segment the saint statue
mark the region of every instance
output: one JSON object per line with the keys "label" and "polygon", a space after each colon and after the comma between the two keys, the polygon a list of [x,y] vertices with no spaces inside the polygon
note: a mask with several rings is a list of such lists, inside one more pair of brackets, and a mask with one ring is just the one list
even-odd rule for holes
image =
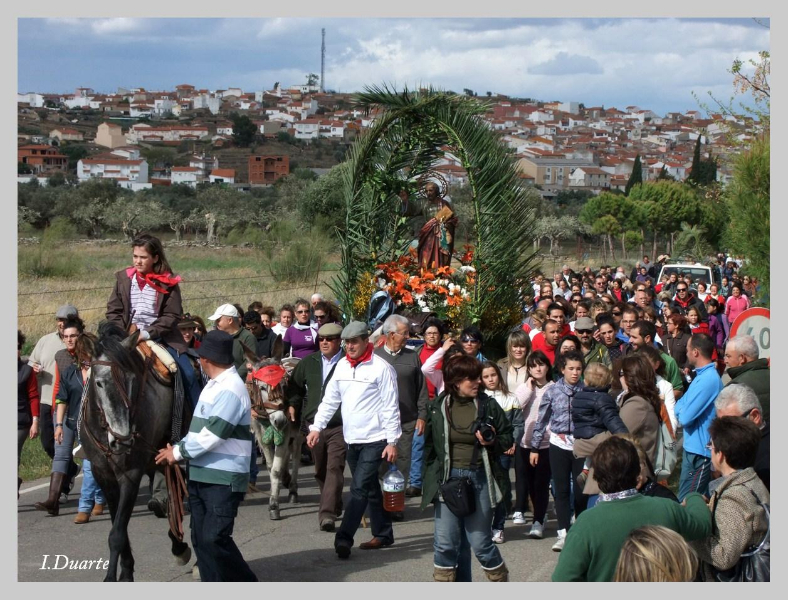
{"label": "saint statue", "polygon": [[425,200],[410,200],[406,190],[399,192],[402,200],[402,211],[405,216],[416,216],[421,215],[426,218],[426,222],[418,232],[418,240],[417,253],[419,266],[428,269],[436,269],[442,266],[449,266],[453,251],[455,230],[458,222],[451,205],[451,199],[445,196],[441,197],[438,185],[432,181],[428,181],[424,188],[426,196]]}

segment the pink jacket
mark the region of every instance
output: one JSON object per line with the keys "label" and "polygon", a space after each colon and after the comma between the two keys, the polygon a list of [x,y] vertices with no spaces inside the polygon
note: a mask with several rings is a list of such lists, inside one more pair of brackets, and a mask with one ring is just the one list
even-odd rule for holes
{"label": "pink jacket", "polygon": [[743,294],[738,297],[731,296],[726,300],[725,314],[730,324],[732,325],[740,314],[749,308],[749,299]]}
{"label": "pink jacket", "polygon": [[[521,439],[520,446],[531,449],[531,441],[534,429],[537,419],[542,398],[547,389],[554,385],[554,382],[548,381],[546,385],[541,388],[528,386],[526,383],[519,385],[515,392],[524,416],[524,433]],[[545,449],[549,448],[550,431],[548,426],[539,449]]]}

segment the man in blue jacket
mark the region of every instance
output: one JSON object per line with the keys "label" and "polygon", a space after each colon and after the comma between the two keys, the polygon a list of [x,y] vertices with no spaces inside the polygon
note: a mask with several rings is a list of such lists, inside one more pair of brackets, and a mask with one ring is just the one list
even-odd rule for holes
{"label": "man in blue jacket", "polygon": [[711,467],[711,454],[708,445],[710,440],[708,429],[716,414],[714,402],[723,387],[721,380],[716,370],[716,365],[712,358],[715,345],[709,335],[699,333],[692,335],[687,345],[687,357],[689,364],[696,370],[696,375],[685,394],[675,404],[675,414],[684,431],[683,453],[678,497],[681,502],[690,492],[697,492],[707,496]]}

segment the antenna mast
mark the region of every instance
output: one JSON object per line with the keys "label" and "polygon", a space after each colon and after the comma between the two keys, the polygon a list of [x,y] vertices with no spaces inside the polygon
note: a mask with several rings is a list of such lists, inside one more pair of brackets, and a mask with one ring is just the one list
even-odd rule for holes
{"label": "antenna mast", "polygon": [[325,92],[324,76],[325,56],[325,28],[322,28],[321,31],[322,36],[321,53],[321,65],[320,88],[320,92]]}

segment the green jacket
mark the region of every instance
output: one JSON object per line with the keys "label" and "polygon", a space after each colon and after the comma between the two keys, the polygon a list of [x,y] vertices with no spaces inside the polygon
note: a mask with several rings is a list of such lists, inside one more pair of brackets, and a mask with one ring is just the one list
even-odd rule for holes
{"label": "green jacket", "polygon": [[234,365],[239,375],[245,383],[248,370],[246,366],[247,360],[246,356],[240,342],[242,342],[254,353],[256,349],[256,339],[252,333],[242,327],[233,335],[233,353]]}
{"label": "green jacket", "polygon": [[[318,351],[305,357],[297,364],[289,378],[285,394],[288,405],[296,408],[296,418],[298,422],[306,421],[312,423],[324,394],[325,388],[333,373],[333,369],[328,375],[325,382],[322,381],[322,353]],[[341,410],[337,410],[329,421],[327,427],[342,426]],[[340,350],[338,361],[344,356],[344,351]]]}
{"label": "green jacket", "polygon": [[768,422],[769,418],[770,388],[770,373],[767,358],[762,358],[747,363],[738,367],[729,368],[727,372],[731,378],[729,385],[733,383],[748,385],[755,392],[762,406],[764,419]]}
{"label": "green jacket", "polygon": [[[449,444],[449,427],[445,411],[448,392],[444,391],[428,404],[424,437],[424,456],[421,509],[438,499],[440,485],[449,478],[451,467]],[[493,446],[482,446],[479,455],[485,471],[492,506],[496,506],[507,496],[511,486],[508,476],[498,463],[497,458],[513,446],[513,429],[505,414],[496,401],[485,394],[480,387],[475,403],[478,412],[479,402],[486,402],[486,413],[492,420],[492,425],[497,433]]]}
{"label": "green jacket", "polygon": [[592,348],[587,352],[583,351],[585,366],[587,366],[592,363],[598,363],[602,364],[612,370],[612,362],[607,348],[602,344],[592,339]]}
{"label": "green jacket", "polygon": [[701,494],[693,493],[686,496],[686,507],[666,498],[648,497],[640,494],[624,499],[601,502],[581,514],[568,532],[565,543],[551,581],[613,581],[616,567],[622,545],[632,530],[645,525],[660,525],[677,532],[688,541],[702,540],[711,535],[712,527],[711,513]]}

